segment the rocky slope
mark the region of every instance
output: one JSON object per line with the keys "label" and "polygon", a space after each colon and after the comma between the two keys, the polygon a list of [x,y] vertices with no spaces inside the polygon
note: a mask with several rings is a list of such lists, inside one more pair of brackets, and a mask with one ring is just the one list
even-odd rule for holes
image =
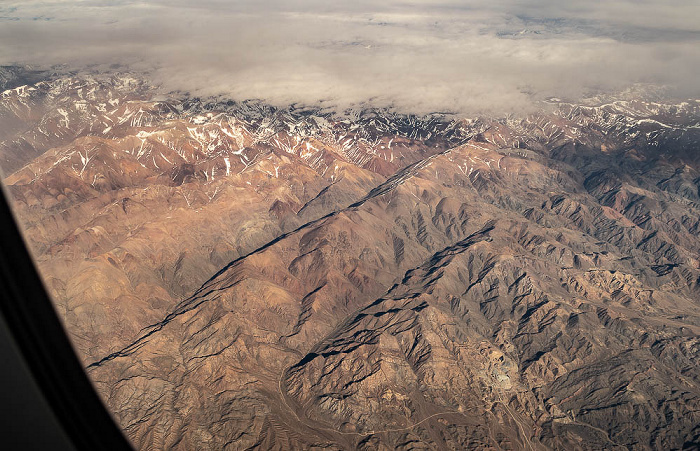
{"label": "rocky slope", "polygon": [[27,86],[14,86],[2,94],[0,150],[8,186],[42,272],[93,381],[136,448],[149,449],[694,449],[700,440],[700,127],[700,102],[666,103],[639,99],[570,103],[551,100],[537,115],[499,118],[412,117],[373,109],[339,114],[319,110],[162,95],[131,75],[57,75]]}

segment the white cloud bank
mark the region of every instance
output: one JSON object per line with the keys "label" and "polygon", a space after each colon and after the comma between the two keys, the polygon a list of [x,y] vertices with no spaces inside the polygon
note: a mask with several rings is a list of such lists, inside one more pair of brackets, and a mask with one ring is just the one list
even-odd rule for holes
{"label": "white cloud bank", "polygon": [[565,2],[556,0],[418,1],[353,2],[306,0],[289,1],[161,0],[144,1],[112,0],[0,1],[0,64],[68,65],[121,64],[147,72],[166,89],[180,89],[201,95],[222,94],[235,99],[260,98],[275,104],[301,103],[345,106],[365,102],[406,111],[506,112],[530,107],[532,100],[548,96],[577,97],[592,90],[618,90],[639,82],[665,85],[681,96],[700,96],[700,2],[693,0],[655,1],[624,0]]}

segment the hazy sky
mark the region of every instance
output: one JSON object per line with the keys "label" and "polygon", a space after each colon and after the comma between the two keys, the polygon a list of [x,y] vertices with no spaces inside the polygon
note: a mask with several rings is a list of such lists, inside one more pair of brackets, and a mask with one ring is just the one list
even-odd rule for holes
{"label": "hazy sky", "polygon": [[593,90],[620,90],[634,83],[654,83],[668,86],[681,96],[700,97],[700,0],[655,1],[593,0],[575,2],[559,0],[423,1],[243,0],[52,0],[0,1],[0,64],[68,64],[72,66],[119,63],[148,72],[167,89],[180,89],[201,94],[223,94],[236,99],[257,98],[280,104],[295,102],[344,106],[364,102],[410,111],[500,112],[528,107],[532,100],[548,96],[575,97]]}

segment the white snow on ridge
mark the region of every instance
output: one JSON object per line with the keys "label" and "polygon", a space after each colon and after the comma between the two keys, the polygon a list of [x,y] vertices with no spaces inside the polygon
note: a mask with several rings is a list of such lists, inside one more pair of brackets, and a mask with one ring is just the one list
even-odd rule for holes
{"label": "white snow on ridge", "polygon": [[63,123],[66,128],[69,127],[69,116],[67,112],[63,109],[58,107],[57,112],[64,118],[59,122]]}

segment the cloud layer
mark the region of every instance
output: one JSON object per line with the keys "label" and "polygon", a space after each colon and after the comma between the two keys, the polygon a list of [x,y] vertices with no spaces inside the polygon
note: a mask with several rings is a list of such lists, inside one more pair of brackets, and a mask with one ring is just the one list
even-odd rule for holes
{"label": "cloud layer", "polygon": [[39,65],[66,64],[73,66],[121,64],[147,72],[167,90],[178,89],[201,95],[222,94],[235,99],[260,98],[275,104],[302,103],[344,107],[365,103],[419,113],[434,111],[477,112],[505,112],[530,108],[532,100],[550,96],[575,98],[597,90],[619,90],[635,83],[664,84],[683,97],[700,97],[700,20],[700,3],[694,0],[561,2],[553,0],[433,1],[387,0],[380,5],[367,1],[353,2],[306,0],[235,1],[215,0],[175,0],[129,1],[65,0],[43,1],[27,0],[19,2],[4,2],[0,8],[0,64],[18,63]]}

